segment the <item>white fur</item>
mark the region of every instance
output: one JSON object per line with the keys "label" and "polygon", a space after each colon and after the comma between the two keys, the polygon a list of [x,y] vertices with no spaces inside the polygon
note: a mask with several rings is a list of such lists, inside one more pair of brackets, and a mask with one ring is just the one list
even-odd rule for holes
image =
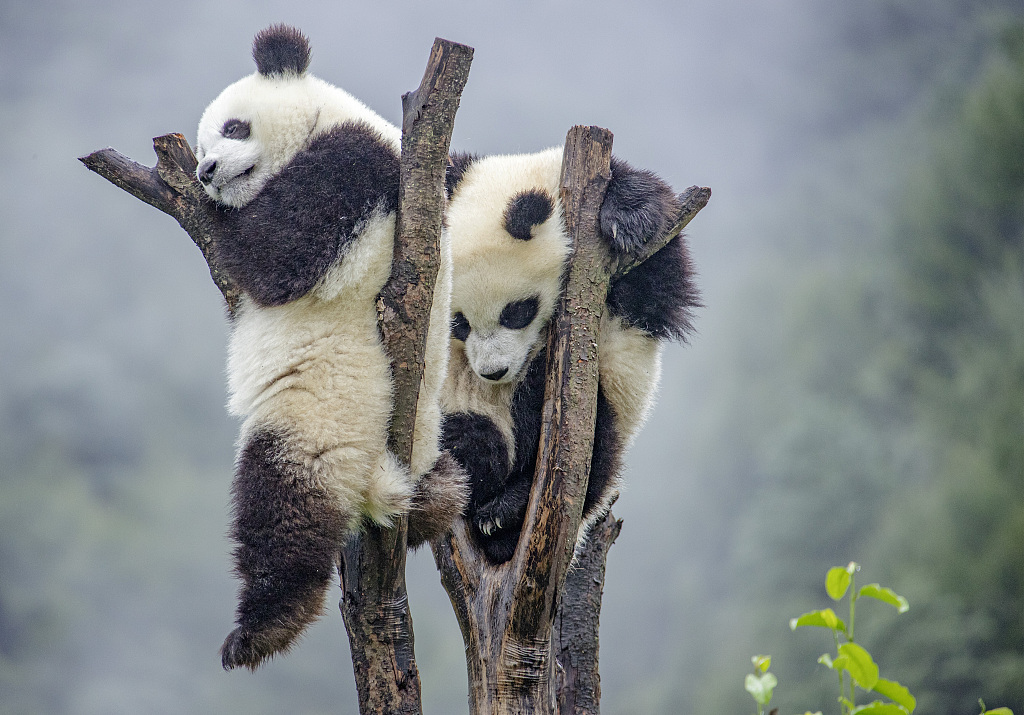
{"label": "white fur", "polygon": [[[415,481],[433,466],[439,454],[440,413],[439,396],[447,366],[451,256],[446,234],[442,236],[440,264],[431,311],[424,373],[416,419],[411,476],[386,450],[387,429],[392,409],[392,382],[389,362],[378,336],[376,298],[390,274],[396,215],[377,212],[356,229],[358,234],[343,256],[309,294],[282,306],[264,307],[243,296],[230,339],[228,359],[229,412],[243,418],[242,443],[256,430],[269,429],[283,435],[288,459],[304,466],[315,482],[332,490],[354,527],[362,514],[384,525],[408,509]],[[229,86],[206,108],[199,125],[196,155],[200,163],[216,161],[216,172],[205,190],[219,203],[242,208],[260,193],[264,185],[318,135],[346,121],[362,121],[377,131],[398,155],[401,132],[342,90],[312,76],[289,73],[268,78],[256,73]],[[250,138],[238,140],[221,137],[221,128],[230,118],[250,122]]]}

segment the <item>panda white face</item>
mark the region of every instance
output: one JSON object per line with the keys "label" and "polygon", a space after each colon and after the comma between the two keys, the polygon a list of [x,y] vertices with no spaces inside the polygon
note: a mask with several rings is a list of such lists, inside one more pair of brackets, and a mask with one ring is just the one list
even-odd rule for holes
{"label": "panda white face", "polygon": [[206,109],[200,121],[197,135],[196,156],[198,163],[196,175],[208,195],[218,203],[238,208],[246,205],[256,197],[268,180],[309,143],[320,118],[315,78],[292,75],[270,77],[254,74],[229,86]]}
{"label": "panda white face", "polygon": [[562,149],[557,148],[536,154],[486,157],[471,163],[452,194],[445,217],[452,247],[453,277],[451,297],[453,350],[462,350],[474,373],[488,383],[513,383],[521,379],[532,358],[546,345],[545,329],[561,292],[561,275],[571,244],[563,229],[561,206],[557,198]]}
{"label": "panda white face", "polygon": [[522,374],[541,341],[540,334],[546,322],[546,315],[542,320],[540,314],[540,295],[506,303],[500,310],[469,310],[470,319],[463,310],[455,312],[452,323],[452,337],[463,342],[467,360],[477,376],[489,382],[502,383],[516,381]]}

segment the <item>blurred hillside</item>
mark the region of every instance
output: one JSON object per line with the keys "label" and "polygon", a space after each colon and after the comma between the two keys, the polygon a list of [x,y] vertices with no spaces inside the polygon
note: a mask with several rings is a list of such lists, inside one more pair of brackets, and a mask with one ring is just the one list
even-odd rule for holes
{"label": "blurred hillside", "polygon": [[[224,321],[220,300],[197,250],[174,222],[85,171],[74,158],[107,145],[152,164],[150,137],[177,130],[191,137],[203,107],[225,85],[253,69],[248,51],[253,33],[274,21],[294,23],[312,36],[314,73],[349,90],[394,121],[401,93],[417,86],[434,35],[473,45],[476,51],[452,146],[475,152],[530,151],[559,143],[570,125],[589,122],[613,129],[616,153],[682,187],[697,183],[714,188],[712,201],[689,229],[706,302],[693,344],[667,352],[660,404],[631,455],[627,489],[614,509],[626,525],[610,556],[602,628],[604,713],[749,712],[742,682],[753,653],[772,653],[781,712],[834,708],[833,681],[814,660],[829,646],[813,633],[789,633],[788,618],[823,604],[826,568],[859,560],[865,582],[882,581],[910,598],[911,611],[897,618],[868,608],[858,629],[887,675],[918,694],[920,713],[975,713],[977,697],[1024,712],[1024,41],[1020,0],[702,2],[450,4],[437,8],[395,1],[342,9],[333,3],[176,2],[173,16],[140,2],[0,3],[0,217],[0,301],[6,316],[0,351],[0,713],[312,713],[357,711],[341,617],[333,607],[296,651],[254,674],[221,672],[217,650],[232,621],[234,596],[225,531],[236,425],[224,414]],[[462,641],[428,553],[411,559],[409,580],[426,712],[466,711]]]}

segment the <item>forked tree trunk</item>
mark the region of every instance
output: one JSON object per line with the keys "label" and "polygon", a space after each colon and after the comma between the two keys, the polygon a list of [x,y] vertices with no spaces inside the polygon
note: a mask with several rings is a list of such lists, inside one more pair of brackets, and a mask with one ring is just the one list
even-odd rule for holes
{"label": "forked tree trunk", "polygon": [[577,126],[569,130],[564,149],[560,186],[566,228],[574,249],[561,301],[549,329],[547,372],[541,434],[531,498],[516,553],[508,563],[491,565],[473,543],[463,522],[435,547],[435,559],[456,613],[466,647],[472,715],[597,713],[599,709],[598,626],[606,555],[621,526],[610,514],[594,530],[567,583],[590,470],[598,389],[598,330],[611,278],[625,273],[657,252],[682,230],[710,198],[710,189],[693,187],[683,196],[683,211],[672,229],[647,246],[640,257],[616,261],[598,237],[598,213],[610,176],[612,134],[602,128]]}
{"label": "forked tree trunk", "polygon": [[[493,568],[474,547],[461,519],[435,549],[435,558],[466,641],[472,713],[597,713],[600,696],[597,631],[605,558],[621,526],[610,515],[595,528],[575,570],[567,575],[589,472],[597,389],[596,333],[610,275],[625,273],[673,238],[708,201],[710,190],[691,188],[679,223],[640,258],[625,266],[612,263],[594,237],[597,211],[609,176],[610,132],[579,126],[570,131],[563,163],[562,197],[568,227],[578,246],[565,299],[550,335],[548,384],[538,472],[519,549],[511,562]],[[455,114],[472,59],[472,48],[437,39],[419,90],[403,97],[403,137],[399,218],[392,275],[381,295],[379,317],[395,378],[395,412],[388,446],[408,464],[425,341],[426,323],[437,266],[437,249],[443,206],[444,169]],[[420,713],[420,684],[414,656],[412,623],[404,581],[406,530],[405,521],[395,530],[371,528],[338,556],[344,594],[341,607],[349,636],[361,713]],[[201,250],[232,314],[240,292],[213,260],[213,208],[195,178],[195,158],[185,138],[178,134],[154,138],[157,165],[149,169],[108,148],[81,159],[88,168],[177,220]]]}

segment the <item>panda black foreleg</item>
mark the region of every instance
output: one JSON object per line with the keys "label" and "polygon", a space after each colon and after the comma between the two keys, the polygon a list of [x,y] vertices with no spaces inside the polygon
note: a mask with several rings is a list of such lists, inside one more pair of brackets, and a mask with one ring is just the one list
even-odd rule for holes
{"label": "panda black foreleg", "polygon": [[324,599],[332,579],[347,519],[327,489],[312,482],[299,464],[287,458],[287,439],[269,430],[260,430],[249,437],[239,455],[233,487],[233,523],[231,535],[238,545],[234,552],[236,572],[242,582],[237,610],[237,627],[226,639],[221,649],[222,663],[226,670],[243,665],[253,670],[271,656],[290,647],[296,638],[322,611]]}

